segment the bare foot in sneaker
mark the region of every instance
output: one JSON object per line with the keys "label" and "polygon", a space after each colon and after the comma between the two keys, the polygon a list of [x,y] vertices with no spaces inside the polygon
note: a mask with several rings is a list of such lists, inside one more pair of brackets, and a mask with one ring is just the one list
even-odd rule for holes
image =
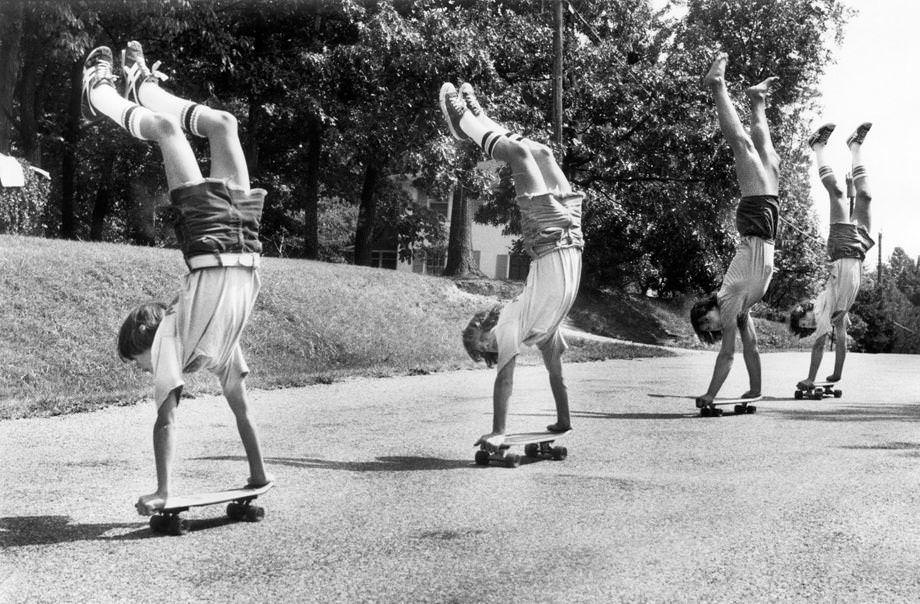
{"label": "bare foot in sneaker", "polygon": [[809,138],[807,142],[809,147],[813,148],[817,145],[822,145],[826,144],[831,134],[832,134],[836,127],[835,123],[825,123],[816,130]]}
{"label": "bare foot in sneaker", "polygon": [[728,58],[726,53],[720,51],[716,56],[703,80],[704,85],[711,87],[714,86],[724,85],[725,81],[725,70]]}
{"label": "bare foot in sneaker", "polygon": [[745,93],[751,100],[762,100],[768,97],[771,93],[771,87],[780,79],[776,76],[772,76],[767,78],[757,85],[745,89]]}

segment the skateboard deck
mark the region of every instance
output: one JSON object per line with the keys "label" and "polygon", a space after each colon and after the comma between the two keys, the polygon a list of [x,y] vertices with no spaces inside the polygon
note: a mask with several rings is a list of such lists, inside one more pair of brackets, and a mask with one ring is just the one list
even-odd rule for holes
{"label": "skateboard deck", "polygon": [[245,520],[249,522],[256,522],[261,521],[265,513],[264,508],[251,504],[254,500],[271,489],[275,484],[270,483],[260,487],[250,488],[246,487],[167,498],[164,507],[150,518],[150,526],[153,531],[177,535],[185,534],[189,529],[188,521],[179,514],[191,508],[224,503],[228,503],[226,510],[227,516],[234,520]]}
{"label": "skateboard deck", "polygon": [[821,382],[815,382],[811,388],[798,388],[797,386],[793,397],[798,400],[805,399],[821,400],[830,397],[839,398],[843,396],[843,391],[835,387],[839,385],[839,382],[830,382],[825,381]]}
{"label": "skateboard deck", "polygon": [[725,412],[717,407],[727,405],[734,405],[734,410],[735,414],[748,414],[756,412],[756,407],[750,403],[760,401],[763,397],[758,395],[757,397],[745,398],[716,399],[711,403],[700,408],[700,416],[709,417],[721,416]]}
{"label": "skateboard deck", "polygon": [[554,441],[563,437],[571,431],[557,432],[542,431],[538,432],[520,433],[506,435],[504,443],[497,447],[483,443],[479,445],[479,449],[476,453],[475,458],[476,464],[485,466],[492,462],[500,463],[508,467],[517,467],[521,461],[521,456],[508,451],[513,446],[524,446],[524,453],[527,458],[562,460],[567,457],[567,448],[562,446],[553,446]]}

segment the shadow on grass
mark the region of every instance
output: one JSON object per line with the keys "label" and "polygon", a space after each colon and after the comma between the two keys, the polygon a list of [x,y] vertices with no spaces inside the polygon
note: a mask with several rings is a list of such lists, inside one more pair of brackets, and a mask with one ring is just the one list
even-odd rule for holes
{"label": "shadow on grass", "polygon": [[[786,419],[809,421],[842,422],[840,421],[861,422],[894,421],[905,422],[913,422],[920,421],[920,402],[915,403],[896,405],[854,405],[840,406],[828,409],[819,409],[815,407],[800,409],[786,409],[778,410],[778,415]],[[813,401],[815,406],[820,405],[820,401]],[[809,401],[798,401],[805,403]]]}
{"label": "shadow on grass", "polygon": [[[265,459],[265,463],[284,465],[299,468],[330,469],[357,472],[398,472],[466,469],[475,466],[471,446],[470,460],[451,460],[431,457],[411,456],[390,456],[378,457],[373,461],[339,461],[316,458],[270,457]],[[227,461],[246,461],[246,456],[206,456],[194,458],[198,460]]]}
{"label": "shadow on grass", "polygon": [[[153,536],[147,524],[131,523],[90,523],[86,524],[72,523],[70,517],[57,515],[47,516],[22,516],[0,517],[0,547],[19,547],[33,545],[43,545],[97,540],[106,541],[121,541],[143,539]],[[135,529],[127,533],[108,536],[107,533],[119,529]]]}

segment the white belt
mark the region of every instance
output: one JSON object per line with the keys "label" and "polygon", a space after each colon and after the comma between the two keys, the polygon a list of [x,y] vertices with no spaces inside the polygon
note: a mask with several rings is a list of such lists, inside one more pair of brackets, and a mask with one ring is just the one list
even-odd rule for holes
{"label": "white belt", "polygon": [[256,253],[221,253],[215,254],[196,255],[186,260],[189,269],[193,271],[204,268],[219,267],[241,267],[258,268],[260,261],[260,255]]}

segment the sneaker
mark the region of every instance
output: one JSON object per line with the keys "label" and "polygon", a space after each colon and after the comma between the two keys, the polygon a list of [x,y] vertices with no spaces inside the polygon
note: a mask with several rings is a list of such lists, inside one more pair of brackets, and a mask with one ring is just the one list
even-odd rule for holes
{"label": "sneaker", "polygon": [[115,79],[112,73],[112,52],[108,47],[100,46],[91,51],[84,62],[81,98],[81,114],[86,121],[93,122],[101,119],[105,116],[94,109],[90,100],[90,91],[101,85],[107,85],[115,87]]}
{"label": "sneaker", "polygon": [[169,77],[157,70],[161,62],[155,62],[151,68],[147,68],[141,45],[136,41],[130,41],[122,52],[121,59],[123,75],[123,85],[122,96],[135,103],[141,104],[138,98],[138,90],[141,84],[151,81],[158,84],[158,81],[165,81]]}
{"label": "sneaker", "polygon": [[807,143],[810,148],[817,144],[825,144],[836,127],[836,125],[832,123],[826,123],[819,127],[808,139]]}
{"label": "sneaker", "polygon": [[470,83],[466,82],[461,85],[459,92],[460,95],[467,107],[474,116],[479,117],[485,116],[484,110],[478,102],[472,87]]}
{"label": "sneaker", "polygon": [[848,147],[852,144],[862,144],[866,135],[872,127],[872,122],[866,122],[859,125],[854,133],[850,135],[846,141]]}
{"label": "sneaker", "polygon": [[442,112],[453,137],[459,140],[473,140],[462,131],[460,124],[460,120],[468,109],[453,84],[448,82],[443,84],[440,90],[439,97],[439,101]]}

